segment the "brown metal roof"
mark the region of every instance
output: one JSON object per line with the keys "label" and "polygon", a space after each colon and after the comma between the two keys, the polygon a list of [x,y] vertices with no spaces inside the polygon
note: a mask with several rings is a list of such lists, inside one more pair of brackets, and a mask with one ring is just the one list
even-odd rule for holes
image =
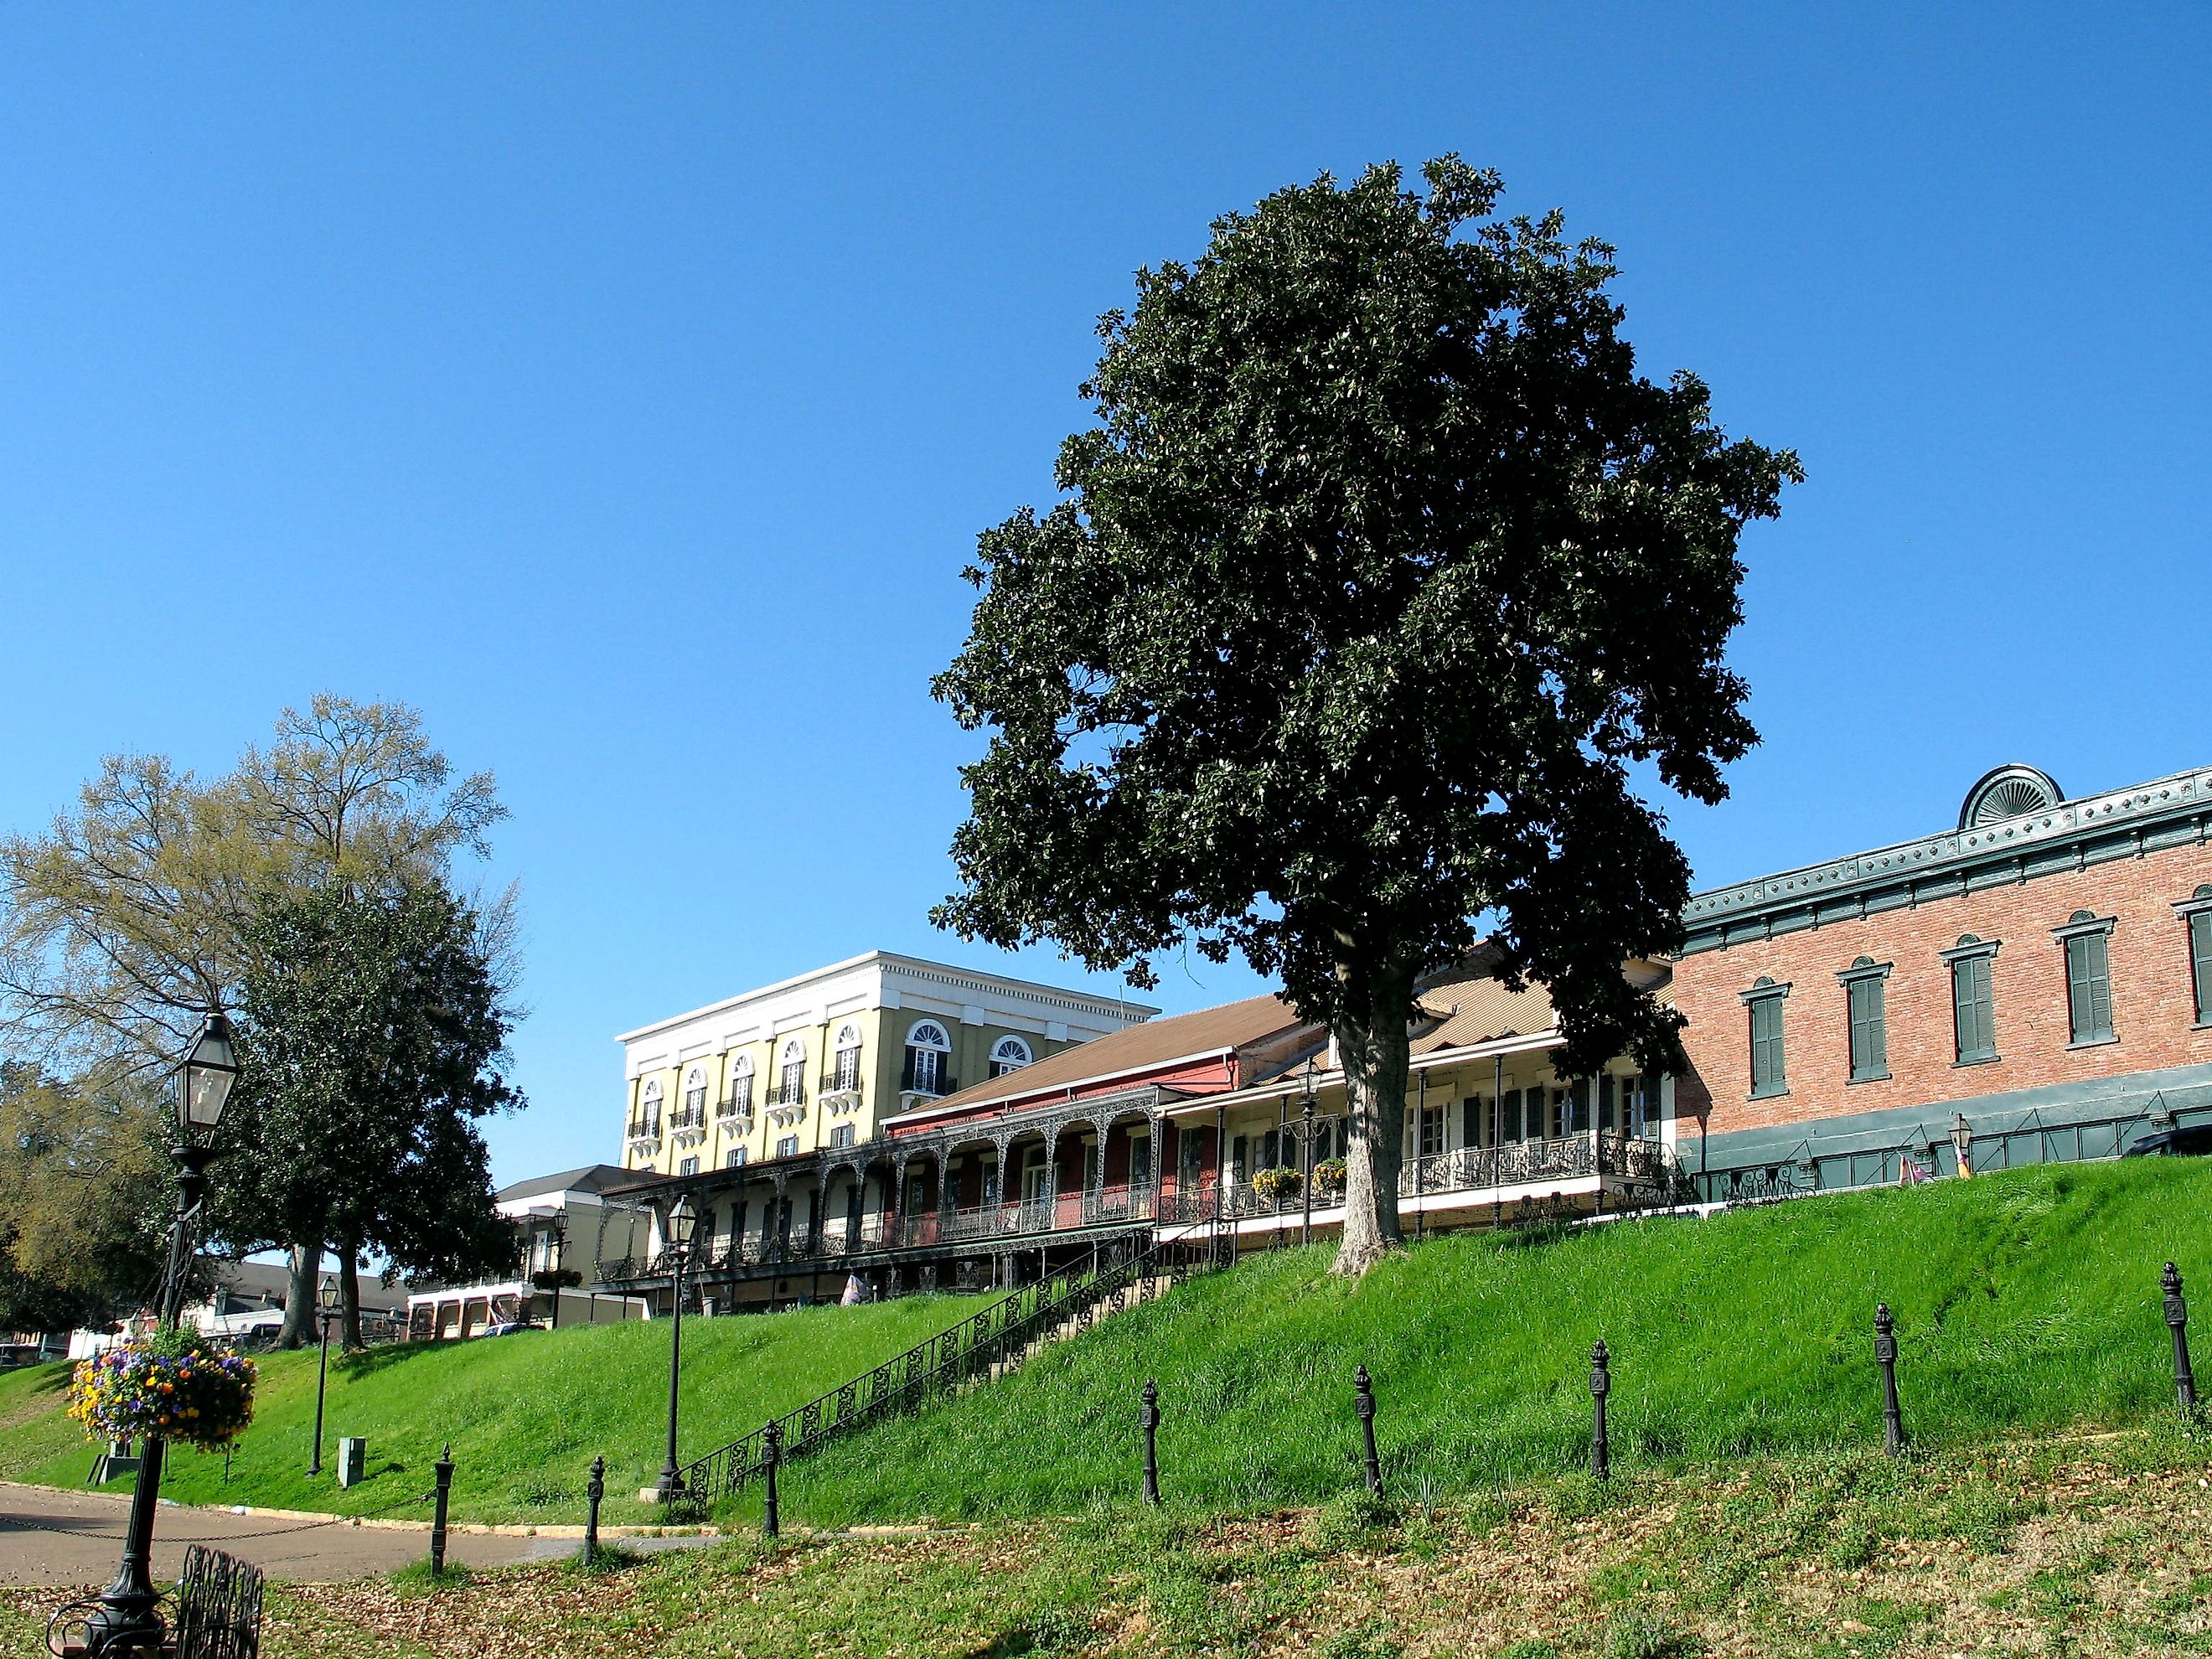
{"label": "brown metal roof", "polygon": [[893,1125],[917,1120],[932,1120],[963,1110],[1077,1088],[1099,1078],[1146,1071],[1183,1058],[1222,1053],[1299,1024],[1297,1016],[1279,996],[1263,995],[1182,1015],[1157,1018],[1067,1048],[1008,1074],[970,1086],[888,1120]]}

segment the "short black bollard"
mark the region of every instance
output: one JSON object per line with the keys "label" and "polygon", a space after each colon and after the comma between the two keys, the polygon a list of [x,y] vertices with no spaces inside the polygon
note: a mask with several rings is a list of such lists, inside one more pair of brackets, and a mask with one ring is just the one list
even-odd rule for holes
{"label": "short black bollard", "polygon": [[1158,1389],[1154,1381],[1148,1379],[1141,1391],[1142,1403],[1140,1419],[1144,1437],[1143,1496],[1146,1502],[1157,1507],[1161,1502],[1158,1484],[1158,1471],[1157,1454],[1157,1431],[1160,1419]]}
{"label": "short black bollard", "polygon": [[449,1495],[454,1468],[448,1442],[434,1469],[435,1481],[434,1519],[430,1541],[430,1559],[432,1577],[442,1577],[446,1555]]}
{"label": "short black bollard", "polygon": [[2175,1383],[2179,1407],[2185,1413],[2193,1413],[2198,1402],[2186,1335],[2187,1311],[2181,1278],[2175,1263],[2165,1263],[2162,1277],[2165,1318],[2172,1332]]}
{"label": "short black bollard", "polygon": [[1886,1304],[1878,1304],[1875,1318],[1875,1356],[1883,1375],[1885,1441],[1886,1452],[1893,1458],[1902,1455],[1905,1442],[1900,1405],[1896,1382],[1898,1346],[1894,1334],[1894,1318]]}
{"label": "short black bollard", "polygon": [[590,1565],[595,1561],[599,1553],[599,1528],[600,1510],[605,1493],[605,1460],[603,1455],[596,1455],[592,1465],[586,1487],[587,1512],[583,1557],[586,1565]]}
{"label": "short black bollard", "polygon": [[1357,1366],[1355,1373],[1356,1407],[1361,1420],[1364,1443],[1364,1474],[1366,1488],[1370,1494],[1381,1494],[1382,1484],[1374,1426],[1376,1407],[1370,1376],[1362,1363]]}
{"label": "short black bollard", "polygon": [[780,1505],[778,1485],[778,1473],[781,1459],[782,1431],[777,1424],[770,1421],[763,1431],[762,1465],[764,1482],[763,1522],[763,1535],[771,1538],[780,1536]]}
{"label": "short black bollard", "polygon": [[1601,1339],[1593,1344],[1589,1383],[1594,1411],[1590,1469],[1593,1478],[1601,1481],[1609,1480],[1609,1444],[1607,1423],[1607,1401],[1610,1387],[1609,1358],[1607,1344]]}

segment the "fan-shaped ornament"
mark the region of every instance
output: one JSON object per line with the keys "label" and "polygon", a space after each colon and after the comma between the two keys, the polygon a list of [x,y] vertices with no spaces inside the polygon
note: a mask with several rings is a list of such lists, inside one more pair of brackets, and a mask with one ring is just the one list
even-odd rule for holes
{"label": "fan-shaped ornament", "polygon": [[1988,773],[1970,789],[1961,808],[1959,828],[1966,830],[2049,810],[2065,799],[2063,792],[2050,775],[2034,768],[2015,763],[1999,767]]}

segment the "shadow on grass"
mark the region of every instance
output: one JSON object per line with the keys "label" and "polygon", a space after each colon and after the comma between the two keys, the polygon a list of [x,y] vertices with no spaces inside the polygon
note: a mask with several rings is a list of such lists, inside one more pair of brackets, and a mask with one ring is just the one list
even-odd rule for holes
{"label": "shadow on grass", "polygon": [[440,1344],[428,1340],[421,1342],[395,1343],[337,1357],[331,1368],[349,1382],[378,1375],[408,1361],[436,1350]]}

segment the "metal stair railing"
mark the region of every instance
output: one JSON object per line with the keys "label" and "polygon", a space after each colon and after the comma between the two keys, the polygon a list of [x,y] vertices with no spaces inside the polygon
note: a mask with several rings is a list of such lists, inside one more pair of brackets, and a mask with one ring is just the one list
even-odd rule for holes
{"label": "metal stair railing", "polygon": [[[1130,1234],[1096,1246],[1087,1259],[1022,1288],[887,1362],[774,1420],[783,1439],[778,1461],[787,1462],[842,1434],[915,1410],[927,1401],[1024,1357],[1032,1346],[1073,1321],[1079,1330],[1091,1326],[1103,1304],[1131,1286],[1158,1279],[1179,1279],[1220,1264],[1220,1243],[1212,1237],[1150,1243],[1143,1234]],[[742,1492],[763,1470],[765,1425],[681,1468],[682,1492],[670,1502],[671,1511],[702,1516],[720,1500]]]}

